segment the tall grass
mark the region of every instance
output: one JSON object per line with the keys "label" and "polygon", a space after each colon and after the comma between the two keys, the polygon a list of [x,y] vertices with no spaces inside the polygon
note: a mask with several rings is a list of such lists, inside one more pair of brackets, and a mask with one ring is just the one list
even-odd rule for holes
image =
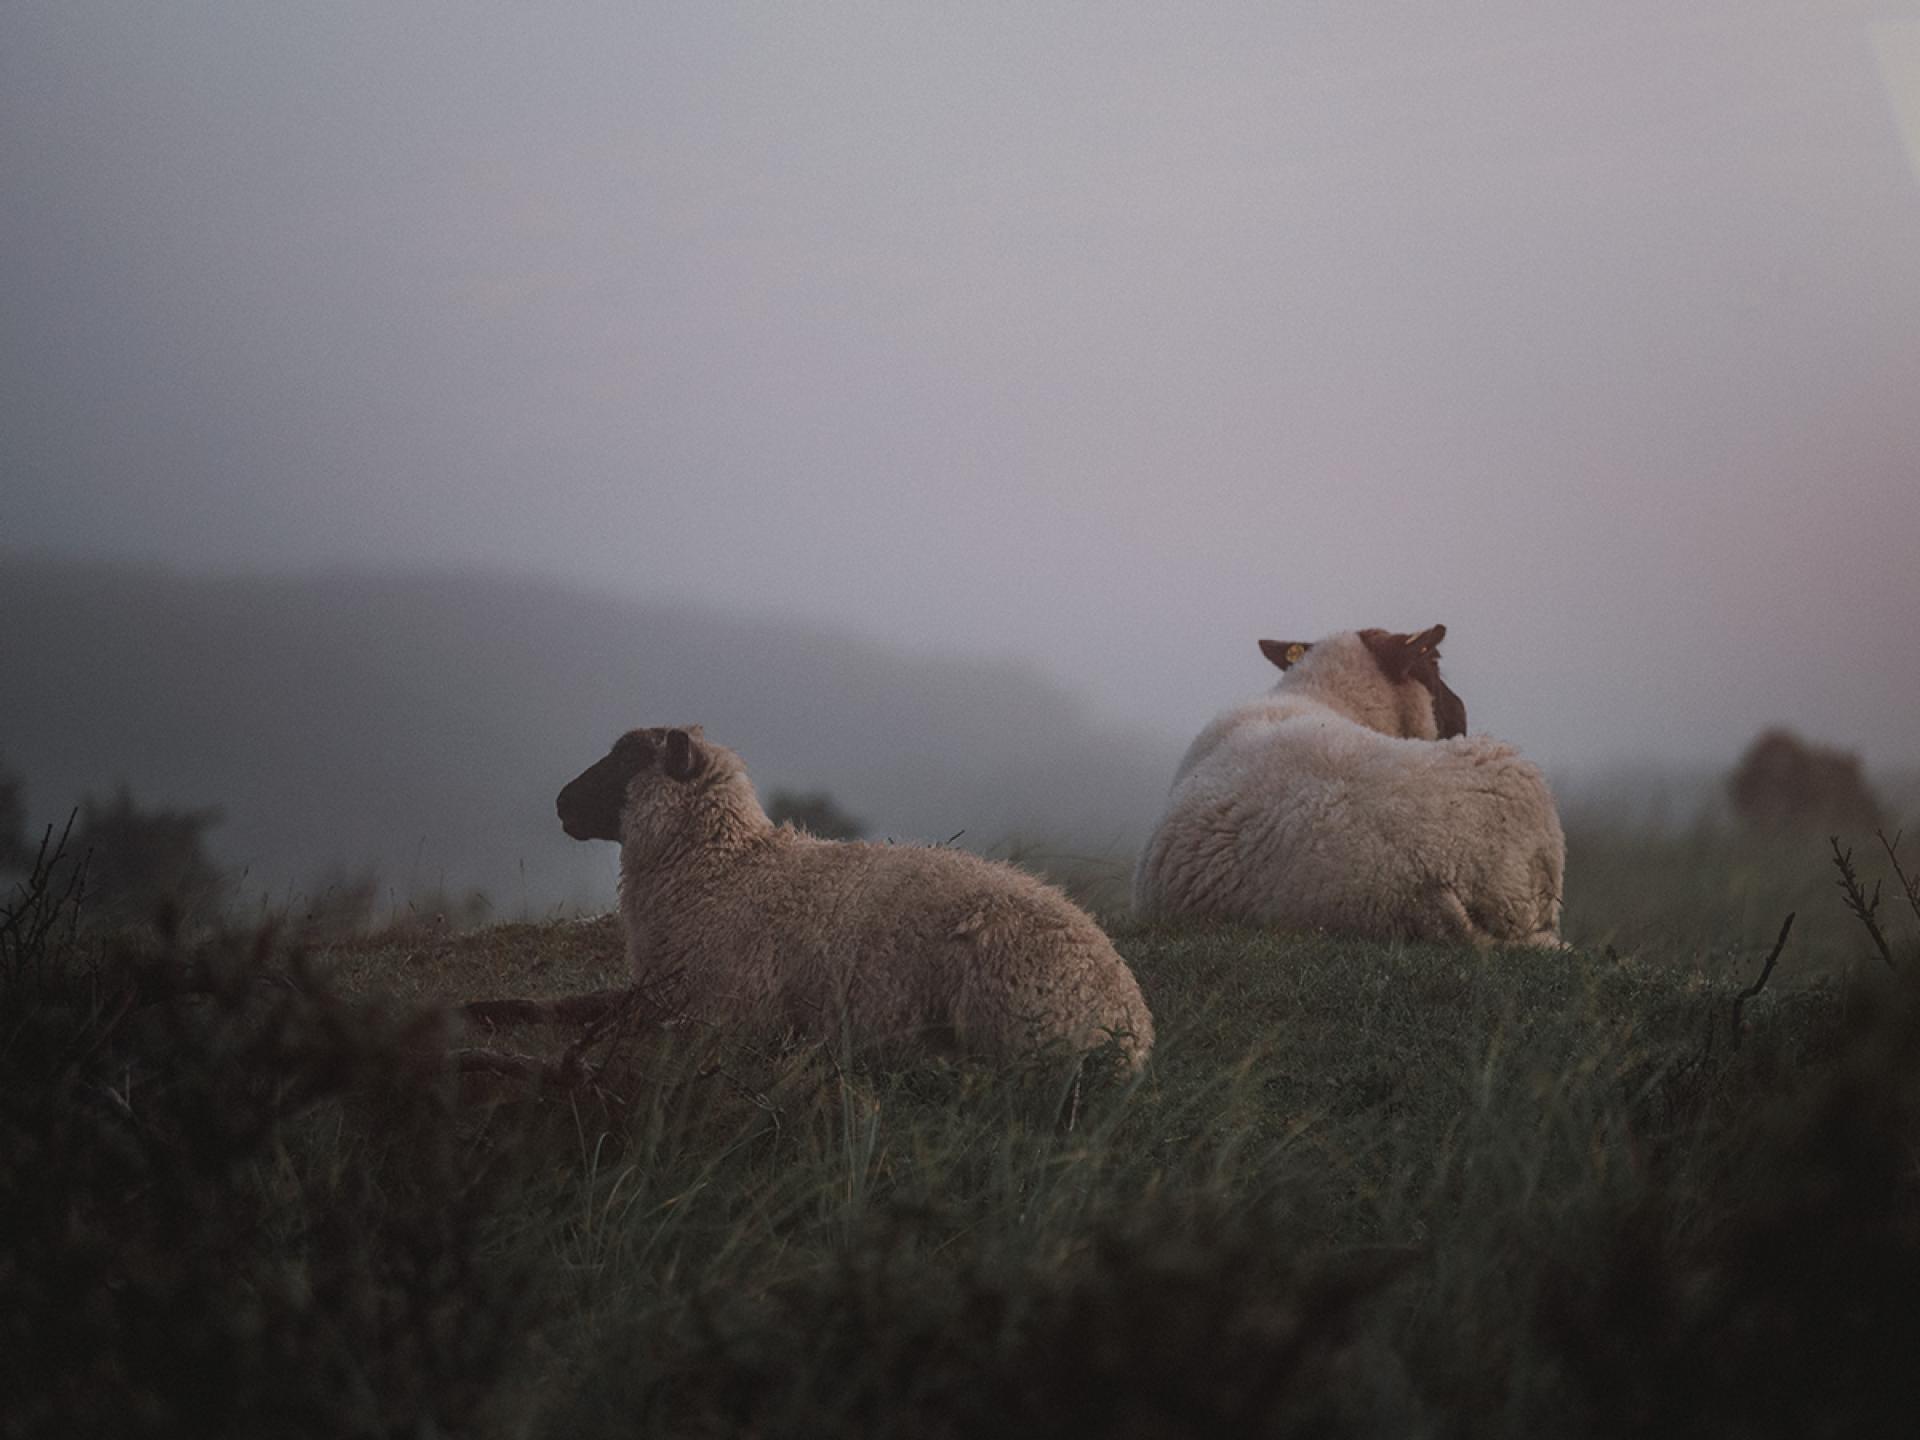
{"label": "tall grass", "polygon": [[[1818,833],[1758,835],[1708,823],[1656,831],[1627,830],[1602,818],[1576,816],[1569,820],[1565,933],[1579,945],[1643,955],[1717,975],[1736,974],[1752,947],[1770,941],[1785,913],[1797,913],[1794,960],[1798,971],[1840,972],[1870,952],[1867,937],[1834,899],[1834,875],[1827,836]],[[1870,834],[1850,837],[1870,864],[1880,859],[1879,847]]]}
{"label": "tall grass", "polygon": [[[12,1297],[0,1342],[6,1433],[657,1435],[1296,1434],[1864,1434],[1911,1413],[1920,1254],[1920,999],[1911,976],[1799,948],[1834,898],[1829,868],[1782,855],[1749,901],[1740,857],[1684,835],[1652,861],[1590,848],[1568,927],[1588,948],[1563,956],[1331,942],[1228,929],[1117,931],[1160,1023],[1155,1059],[1141,1078],[1044,1059],[1007,1068],[851,1054],[836,1041],[640,1025],[609,1039],[586,1080],[564,1089],[452,1072],[429,1002],[484,993],[585,991],[618,979],[619,937],[609,924],[524,925],[349,943],[306,963],[267,936],[130,943],[41,926],[37,964],[0,975],[0,1286]],[[1773,982],[1735,1013],[1789,902],[1806,907]],[[528,1028],[484,1037],[489,1045],[551,1054],[566,1037]],[[1721,906],[1695,933],[1667,920],[1698,906]]]}

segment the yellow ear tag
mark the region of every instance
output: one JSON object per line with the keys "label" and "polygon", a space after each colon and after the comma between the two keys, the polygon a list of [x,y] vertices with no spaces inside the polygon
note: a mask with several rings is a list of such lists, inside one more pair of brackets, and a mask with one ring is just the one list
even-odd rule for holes
{"label": "yellow ear tag", "polygon": [[1285,659],[1289,666],[1298,663],[1306,652],[1308,647],[1301,643],[1293,643],[1286,648]]}

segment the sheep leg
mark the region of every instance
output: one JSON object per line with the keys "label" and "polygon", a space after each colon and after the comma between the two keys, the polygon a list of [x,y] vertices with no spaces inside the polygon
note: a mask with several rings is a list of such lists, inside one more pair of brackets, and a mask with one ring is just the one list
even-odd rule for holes
{"label": "sheep leg", "polygon": [[1431,892],[1434,904],[1431,914],[1434,920],[1432,934],[1422,937],[1448,942],[1465,943],[1481,949],[1490,945],[1492,938],[1484,928],[1476,923],[1458,892],[1448,885],[1440,885]]}
{"label": "sheep leg", "polygon": [[519,1024],[544,1024],[574,1026],[591,1026],[603,1020],[619,1006],[633,998],[636,987],[618,987],[548,1000],[514,999],[477,1000],[463,1004],[459,1009],[466,1020],[494,1027]]}

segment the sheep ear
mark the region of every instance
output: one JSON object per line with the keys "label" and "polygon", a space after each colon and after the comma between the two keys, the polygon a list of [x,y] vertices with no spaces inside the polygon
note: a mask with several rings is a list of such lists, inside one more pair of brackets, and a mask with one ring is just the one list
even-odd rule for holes
{"label": "sheep ear", "polygon": [[640,769],[648,768],[652,765],[657,747],[651,735],[647,731],[635,730],[624,734],[615,741],[610,754],[623,757]]}
{"label": "sheep ear", "polygon": [[[683,781],[690,779],[704,767],[705,757],[699,747],[698,739],[686,729],[675,728],[666,732],[663,771],[670,778]],[[700,727],[691,727],[696,734]]]}
{"label": "sheep ear", "polygon": [[1391,681],[1397,683],[1406,679],[1419,654],[1416,643],[1418,637],[1375,629],[1359,631],[1360,637],[1384,675]]}
{"label": "sheep ear", "polygon": [[1270,662],[1283,671],[1298,663],[1313,646],[1309,642],[1285,642],[1267,639],[1258,641],[1261,652]]}
{"label": "sheep ear", "polygon": [[1445,624],[1437,624],[1410,638],[1410,645],[1416,655],[1430,654],[1437,659],[1439,646],[1447,632]]}

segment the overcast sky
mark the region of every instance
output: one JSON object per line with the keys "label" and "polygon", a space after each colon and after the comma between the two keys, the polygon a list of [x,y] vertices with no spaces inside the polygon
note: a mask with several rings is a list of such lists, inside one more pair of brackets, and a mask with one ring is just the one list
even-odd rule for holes
{"label": "overcast sky", "polygon": [[1787,720],[1886,764],[1920,764],[1920,132],[1920,57],[1920,5],[1907,0],[1301,1],[1295,4],[826,6],[8,2],[0,26],[0,544],[230,570],[467,563],[818,619],[911,647],[1027,657],[1116,717],[1178,736],[1270,678],[1253,643],[1363,625],[1450,625],[1448,669],[1474,720],[1560,767],[1640,756],[1721,762],[1764,721]]}

